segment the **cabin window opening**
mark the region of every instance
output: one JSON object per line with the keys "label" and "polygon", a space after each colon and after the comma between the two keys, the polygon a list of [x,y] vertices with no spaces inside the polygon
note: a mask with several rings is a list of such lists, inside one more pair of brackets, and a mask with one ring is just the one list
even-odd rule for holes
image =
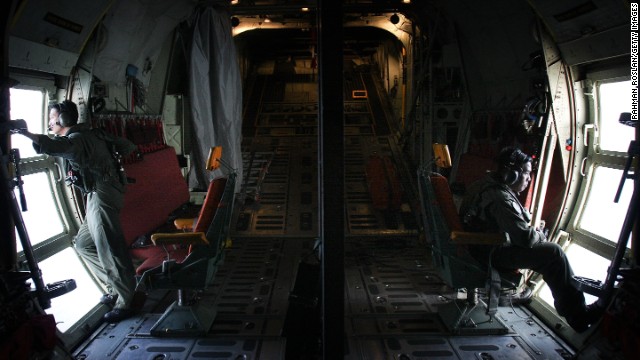
{"label": "cabin window opening", "polygon": [[[36,245],[61,233],[64,231],[64,224],[54,198],[53,190],[50,177],[48,172],[39,172],[33,174],[22,176],[24,193],[26,199],[27,211],[20,211],[26,227],[31,244]],[[17,238],[17,251],[21,252],[23,249],[21,242]],[[19,194],[17,186],[14,191],[17,200],[19,198]]]}
{"label": "cabin window opening", "polygon": [[54,315],[58,330],[64,333],[76,323],[80,320],[96,306],[101,295],[102,291],[87,271],[73,248],[69,247],[38,263],[42,273],[43,279],[45,283],[51,283],[74,278],[77,288],[56,298],[51,299],[51,307],[44,312]]}
{"label": "cabin window opening", "polygon": [[[635,137],[635,128],[619,123],[620,113],[630,111],[632,89],[630,81],[616,80],[596,81],[594,88],[593,107],[595,111],[591,117],[591,122],[597,125],[596,130],[597,137],[594,142],[590,132],[588,136],[590,146],[587,148],[585,169],[588,169],[580,191],[576,209],[566,231],[572,234],[572,241],[565,250],[575,275],[604,282],[606,278],[611,261],[605,253],[611,253],[615,250],[630,203],[633,191],[633,182],[626,180],[617,204],[614,200],[623,174],[623,168],[630,141]],[[546,303],[553,304],[553,297],[548,285],[543,283],[537,293],[540,299]],[[594,302],[596,297],[585,293],[586,304]],[[627,249],[631,243],[627,241]]]}
{"label": "cabin window opening", "polygon": [[[45,116],[44,112],[45,102],[45,93],[40,90],[18,89],[10,88],[10,99],[11,109],[10,113],[11,119],[24,119],[30,132],[37,134],[44,134],[45,126]],[[12,135],[11,140],[12,148],[18,148],[21,158],[26,158],[40,156],[35,151],[30,140],[24,136]]]}
{"label": "cabin window opening", "polygon": [[[579,224],[579,228],[617,244],[619,237],[630,203],[633,191],[633,183],[629,180],[624,186],[619,200],[616,204],[614,200],[623,172],[622,170],[602,166],[598,166],[593,170],[593,174],[587,200]],[[627,241],[627,248],[630,248],[631,242]]]}
{"label": "cabin window opening", "polygon": [[[575,275],[604,282],[606,278],[608,268],[611,261],[597,254],[592,252],[577,244],[573,243],[567,247],[565,252]],[[554,303],[552,294],[547,284],[544,282],[538,294],[541,299],[550,304]],[[585,293],[585,301],[587,305],[597,300],[598,297]]]}
{"label": "cabin window opening", "polygon": [[599,140],[599,146],[601,150],[627,153],[630,141],[634,139],[635,133],[635,128],[619,123],[619,119],[621,112],[631,112],[630,104],[632,104],[632,91],[633,87],[630,80],[628,81],[598,83],[597,90],[598,111],[600,139]]}
{"label": "cabin window opening", "polygon": [[[56,201],[49,165],[35,167],[35,172],[22,176],[24,194],[26,199],[27,211],[20,212],[28,232],[29,238],[32,245],[36,245],[61,233],[66,229]],[[24,119],[30,132],[38,134],[45,132],[45,112],[46,92],[42,89],[10,88],[11,119]],[[11,147],[19,150],[23,172],[26,163],[24,159],[44,156],[36,153],[30,140],[23,136],[11,135]],[[22,245],[18,238],[16,245],[19,252],[23,250]],[[17,186],[14,190],[16,198],[20,199]]]}

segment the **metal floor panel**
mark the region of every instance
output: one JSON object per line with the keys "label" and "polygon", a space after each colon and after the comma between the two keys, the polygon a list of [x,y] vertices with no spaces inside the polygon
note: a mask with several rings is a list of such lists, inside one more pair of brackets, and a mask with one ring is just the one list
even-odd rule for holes
{"label": "metal floor panel", "polygon": [[201,339],[179,338],[125,337],[115,348],[113,344],[113,333],[109,332],[108,325],[103,331],[104,338],[93,339],[92,345],[75,354],[75,358],[83,360],[102,359],[125,360],[144,360],[177,359],[189,360],[194,359],[227,359],[231,360],[244,359],[285,359],[285,339],[279,338],[265,338],[239,337],[219,339],[199,338]]}
{"label": "metal floor panel", "polygon": [[[245,140],[243,144],[243,171],[244,175],[243,196],[233,222],[232,236],[273,236],[312,237],[318,236],[317,162],[317,137],[305,136],[263,136]],[[391,138],[359,133],[348,135],[345,140],[345,177],[346,235],[416,235],[418,231],[417,221],[412,208],[410,192],[405,181],[401,208],[396,211],[381,211],[373,208],[365,172],[365,168],[370,156],[374,154],[389,156],[396,164],[400,164],[399,150]],[[399,173],[403,170],[397,165]]]}
{"label": "metal floor panel", "polygon": [[344,357],[349,360],[382,359],[409,360],[427,360],[438,359],[461,360],[540,360],[544,359],[555,360],[571,359],[573,355],[559,345],[547,347],[537,353],[524,341],[524,337],[516,335],[498,336],[471,336],[465,337],[434,336],[428,335],[368,336],[349,338],[348,354]]}
{"label": "metal floor panel", "polygon": [[[507,335],[451,336],[437,314],[439,305],[465,295],[445,286],[431,267],[427,250],[412,237],[349,237],[345,251],[345,333],[348,345],[345,359],[525,359],[533,360],[570,358],[574,353],[524,307],[499,307],[497,317],[510,328]],[[150,336],[150,329],[161,314],[151,313],[123,321],[119,324],[102,326],[74,355],[79,359],[200,359],[204,358],[227,359],[284,359],[287,338],[283,334],[288,306],[288,297],[295,281],[297,267],[301,258],[313,254],[314,238],[294,238],[252,237],[234,239],[211,287],[202,294],[204,303],[217,307],[218,314],[207,336],[199,339],[157,338]]]}
{"label": "metal floor panel", "polygon": [[[313,239],[282,239],[257,237],[259,238],[235,238],[210,287],[199,294],[200,305],[216,307],[217,315],[206,337],[198,339],[174,338],[159,338],[151,336],[150,329],[160,317],[161,313],[149,313],[128,319],[113,325],[104,325],[82,346],[75,353],[76,358],[83,359],[268,359],[284,359],[286,339],[282,335],[290,291],[292,287],[300,255],[309,253],[313,246]],[[175,298],[175,294],[169,293],[167,298]]]}
{"label": "metal floor panel", "polygon": [[439,305],[446,304],[455,299],[465,298],[466,294],[447,287],[431,266],[429,253],[425,246],[410,238],[393,238],[357,237],[348,239],[346,248],[345,289],[346,318],[344,327],[348,337],[348,352],[345,359],[396,359],[401,360],[442,359],[525,359],[534,360],[571,358],[573,353],[569,346],[560,340],[526,308],[517,306],[500,306],[496,318],[509,329],[506,335],[453,335],[449,333],[438,314]]}
{"label": "metal floor panel", "polygon": [[220,318],[230,317],[241,315],[277,316],[284,317],[287,309],[289,292],[293,283],[295,272],[294,265],[305,245],[310,240],[291,238],[285,239],[263,238],[236,238],[223,264],[217,274],[213,284],[207,291],[214,300]]}
{"label": "metal floor panel", "polygon": [[243,168],[245,179],[242,190],[244,196],[239,203],[232,225],[231,232],[233,237],[269,236],[312,237],[317,236],[317,171],[315,167],[317,155],[317,139],[306,136],[296,137],[261,137],[243,145]]}

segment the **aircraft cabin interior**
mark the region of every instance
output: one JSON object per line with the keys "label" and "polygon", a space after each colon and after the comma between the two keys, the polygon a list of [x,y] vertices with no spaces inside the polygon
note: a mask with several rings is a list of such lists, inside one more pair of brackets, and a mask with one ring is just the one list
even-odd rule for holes
{"label": "aircraft cabin interior", "polygon": [[[627,0],[93,0],[7,0],[2,3],[0,137],[2,181],[0,223],[0,359],[230,359],[372,359],[407,360],[442,359],[633,359],[640,353],[640,271],[638,267],[640,200],[638,101],[638,4]],[[504,173],[500,185],[518,214],[526,217],[525,229],[558,254],[570,270],[544,275],[531,269],[498,267],[493,255],[517,248],[528,251],[510,231],[469,228],[465,206],[477,183]],[[90,154],[86,167],[114,170],[101,178],[76,167],[82,157],[55,150],[53,143]],[[553,278],[565,278],[565,290],[584,298],[584,304],[563,304]],[[117,178],[117,196],[100,195],[101,185]],[[579,325],[567,314],[580,308],[590,315]],[[502,148],[517,147],[502,164]],[[489,262],[477,259],[475,250],[487,251]],[[80,133],[96,137],[78,144]],[[107,221],[93,224],[100,211]],[[87,256],[86,239],[95,250]]]}

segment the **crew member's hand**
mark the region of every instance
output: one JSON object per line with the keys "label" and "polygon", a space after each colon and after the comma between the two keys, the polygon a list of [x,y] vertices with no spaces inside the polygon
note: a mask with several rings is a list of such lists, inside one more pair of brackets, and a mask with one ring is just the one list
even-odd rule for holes
{"label": "crew member's hand", "polygon": [[545,220],[540,220],[539,225],[536,229],[536,230],[540,232],[544,235],[545,239],[546,241],[548,237],[549,229],[545,228],[546,224]]}
{"label": "crew member's hand", "polygon": [[[26,126],[26,121],[23,128],[19,123],[19,127],[14,127],[10,132],[20,134],[28,138],[33,142],[37,144],[39,144],[40,140],[39,137],[40,135],[29,132]],[[19,121],[17,120],[11,120],[14,121]]]}
{"label": "crew member's hand", "polygon": [[9,130],[13,133],[18,133],[22,134],[26,132],[28,132],[27,125],[26,121],[22,119],[18,119],[16,120],[10,120],[9,122],[11,130]]}

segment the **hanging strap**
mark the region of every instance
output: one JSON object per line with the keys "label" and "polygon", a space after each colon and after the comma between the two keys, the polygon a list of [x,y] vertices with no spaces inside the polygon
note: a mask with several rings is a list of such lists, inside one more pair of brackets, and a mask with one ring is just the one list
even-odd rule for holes
{"label": "hanging strap", "polygon": [[498,271],[492,266],[491,261],[492,256],[495,249],[495,247],[491,250],[489,258],[487,283],[488,295],[488,301],[486,313],[492,320],[496,313],[498,305],[501,288],[501,277]]}

